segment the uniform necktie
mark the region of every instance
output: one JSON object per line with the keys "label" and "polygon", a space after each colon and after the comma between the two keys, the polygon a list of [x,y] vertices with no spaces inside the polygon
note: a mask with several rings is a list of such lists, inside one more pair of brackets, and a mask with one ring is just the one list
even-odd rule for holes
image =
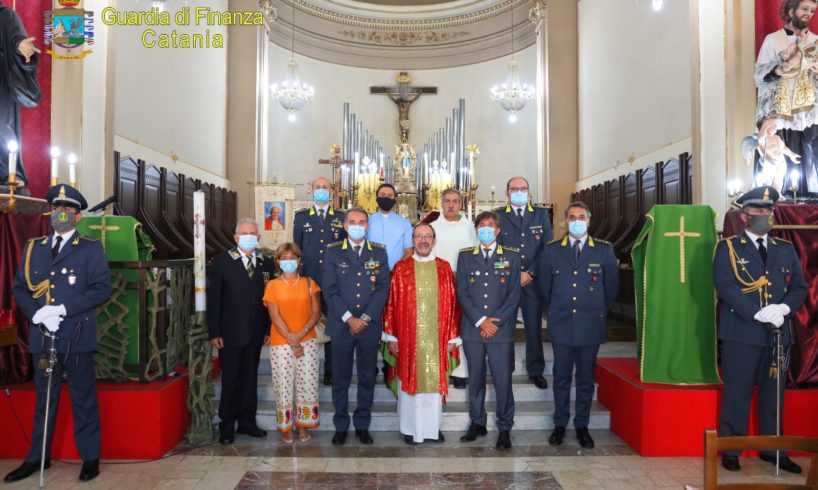
{"label": "uniform necktie", "polygon": [[490,249],[488,248],[484,248],[484,260],[487,265],[489,260]]}
{"label": "uniform necktie", "polygon": [[325,214],[325,213],[324,209],[319,209],[319,217],[322,223],[324,222]]}
{"label": "uniform necktie", "polygon": [[61,243],[63,239],[63,237],[59,235],[56,238],[55,243],[51,250],[52,259],[55,259],[58,254],[60,250]]}
{"label": "uniform necktie", "polygon": [[360,255],[361,247],[360,245],[355,245],[353,248],[357,258],[360,259]]}
{"label": "uniform necktie", "polygon": [[252,258],[252,254],[246,254],[247,261],[246,266],[247,273],[249,278],[252,278],[254,274],[254,267]]}
{"label": "uniform necktie", "polygon": [[522,208],[517,208],[517,216],[521,222],[523,219],[523,212]]}
{"label": "uniform necktie", "polygon": [[766,266],[767,258],[767,250],[764,244],[764,242],[763,238],[757,238],[756,242],[758,243],[758,250],[763,262]]}
{"label": "uniform necktie", "polygon": [[580,247],[580,240],[575,240],[573,246],[573,251],[575,266],[578,262],[578,258],[581,250]]}

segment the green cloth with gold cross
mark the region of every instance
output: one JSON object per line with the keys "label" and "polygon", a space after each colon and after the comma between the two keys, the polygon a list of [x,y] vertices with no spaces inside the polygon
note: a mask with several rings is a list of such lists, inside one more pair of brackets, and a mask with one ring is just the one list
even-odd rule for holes
{"label": "green cloth with gold cross", "polygon": [[715,296],[712,265],[713,253],[717,239],[715,224],[716,213],[707,205],[655,205],[647,215],[647,219],[632,248],[636,298],[637,344],[641,364],[640,377],[643,382],[689,385],[720,383],[716,362]]}

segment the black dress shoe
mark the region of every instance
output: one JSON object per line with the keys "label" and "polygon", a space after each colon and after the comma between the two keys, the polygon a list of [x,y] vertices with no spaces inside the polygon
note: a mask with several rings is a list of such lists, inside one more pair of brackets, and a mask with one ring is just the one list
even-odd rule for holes
{"label": "black dress shoe", "polygon": [[355,433],[361,443],[369,445],[369,444],[373,444],[374,440],[371,435],[368,429],[356,429]]}
{"label": "black dress shoe", "polygon": [[547,389],[548,387],[548,383],[546,379],[541,375],[537,375],[535,376],[529,376],[529,380],[532,381],[535,386],[540,389]]}
{"label": "black dress shoe", "polygon": [[741,467],[740,468],[739,458],[736,456],[723,455],[722,460],[722,467],[727,470],[733,472],[740,471]]}
{"label": "black dress shoe", "polygon": [[99,475],[99,459],[94,459],[96,460],[84,461],[79,475],[79,480],[84,481],[88,481],[93,479]]}
{"label": "black dress shoe", "polygon": [[[4,482],[10,483],[22,480],[28,477],[32,474],[39,471],[40,465],[40,461],[35,462],[23,462],[19,467],[7,474],[4,478]],[[44,467],[46,469],[50,468],[50,460],[46,460]]]}
{"label": "black dress shoe", "polygon": [[[784,471],[796,474],[801,474],[802,470],[800,466],[794,462],[787,456],[781,456],[779,460],[779,468]],[[760,460],[768,462],[774,464],[776,463],[776,459],[774,455],[760,454]]]}
{"label": "black dress shoe", "polygon": [[507,450],[511,448],[510,431],[506,430],[503,430],[499,432],[498,438],[496,444],[496,448],[502,450]]}
{"label": "black dress shoe", "polygon": [[578,440],[581,447],[588,449],[594,448],[595,444],[586,427],[576,428],[576,435]]}
{"label": "black dress shoe", "polygon": [[419,445],[419,443],[415,442],[413,436],[409,435],[404,435],[404,442],[408,445],[412,446],[417,445]]}
{"label": "black dress shoe", "polygon": [[472,423],[469,427],[467,433],[459,439],[462,442],[471,442],[475,440],[479,436],[484,436],[487,434],[487,430],[485,426],[477,425],[479,424]]}
{"label": "black dress shoe", "polygon": [[441,443],[445,442],[445,438],[442,432],[439,431],[438,438],[435,442]]}
{"label": "black dress shoe", "polygon": [[565,427],[561,427],[557,426],[559,427],[555,427],[548,440],[549,444],[553,446],[558,446],[562,444],[564,439],[565,433],[566,432]]}
{"label": "black dress shoe", "polygon": [[261,438],[266,437],[268,433],[264,430],[256,426],[256,427],[245,428],[243,427],[239,427],[236,432],[239,434],[243,434],[252,437],[257,438]]}
{"label": "black dress shoe", "polygon": [[342,445],[346,442],[347,436],[347,431],[336,431],[332,438],[332,444],[335,445]]}
{"label": "black dress shoe", "polygon": [[326,386],[331,386],[332,384],[332,373],[325,373],[323,377],[323,384]]}
{"label": "black dress shoe", "polygon": [[235,435],[233,431],[221,431],[219,435],[219,442],[224,445],[232,444],[234,443]]}
{"label": "black dress shoe", "polygon": [[465,389],[467,385],[466,379],[458,377],[452,376],[451,378],[452,386],[457,389]]}

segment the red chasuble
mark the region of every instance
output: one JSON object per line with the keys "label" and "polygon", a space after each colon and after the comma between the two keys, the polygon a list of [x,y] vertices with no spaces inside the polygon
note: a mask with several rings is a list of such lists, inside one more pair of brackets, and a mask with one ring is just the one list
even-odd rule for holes
{"label": "red chasuble", "polygon": [[[413,257],[407,257],[398,262],[392,271],[389,298],[384,312],[383,323],[383,332],[398,338],[399,355],[395,363],[393,358],[383,349],[392,373],[387,373],[387,381],[394,372],[392,368],[397,365],[397,376],[401,381],[402,390],[411,396],[417,393],[416,366],[416,318],[417,312],[415,278],[415,261]],[[457,307],[454,276],[448,263],[440,258],[435,259],[438,282],[438,331],[440,362],[439,393],[444,395],[448,392],[447,381],[451,356],[457,363],[458,349],[448,354],[448,342],[459,336],[459,317]],[[396,382],[390,384],[395,392]]]}

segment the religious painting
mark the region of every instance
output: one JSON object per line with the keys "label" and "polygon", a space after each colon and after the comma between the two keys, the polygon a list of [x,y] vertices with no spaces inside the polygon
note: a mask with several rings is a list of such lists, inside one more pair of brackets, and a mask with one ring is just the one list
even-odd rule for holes
{"label": "religious painting", "polygon": [[286,202],[280,201],[266,201],[264,204],[264,214],[265,218],[264,225],[264,230],[269,231],[281,231],[286,229],[286,224],[284,218],[287,206]]}
{"label": "religious painting", "polygon": [[265,253],[272,254],[277,247],[293,240],[292,226],[294,217],[295,185],[291,184],[260,184],[255,186],[254,192],[255,198],[255,207],[254,216],[260,227],[260,237],[259,245]]}

